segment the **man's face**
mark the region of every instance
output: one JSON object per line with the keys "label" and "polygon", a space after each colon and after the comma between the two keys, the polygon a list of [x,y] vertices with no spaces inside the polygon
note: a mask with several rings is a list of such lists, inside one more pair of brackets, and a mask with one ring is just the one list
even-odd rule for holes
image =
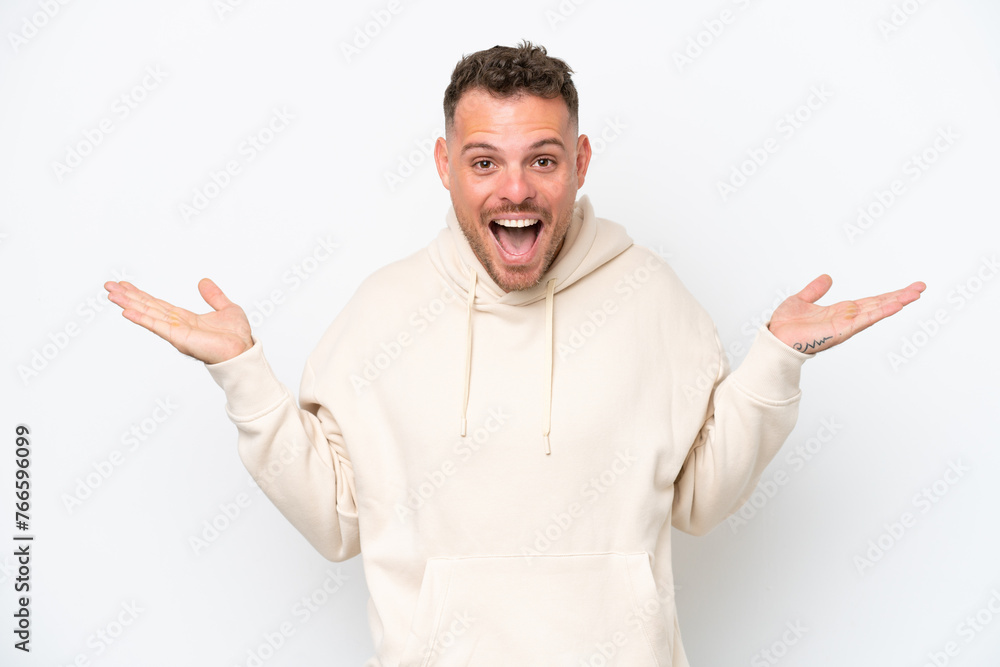
{"label": "man's face", "polygon": [[472,248],[495,283],[507,292],[526,289],[538,284],[559,253],[571,220],[577,191],[583,185],[592,150],[586,135],[577,136],[575,126],[571,124],[568,107],[561,97],[549,99],[528,95],[497,99],[480,88],[466,91],[457,103],[452,131],[448,139],[438,138],[434,156],[443,185],[449,190],[458,221]]}

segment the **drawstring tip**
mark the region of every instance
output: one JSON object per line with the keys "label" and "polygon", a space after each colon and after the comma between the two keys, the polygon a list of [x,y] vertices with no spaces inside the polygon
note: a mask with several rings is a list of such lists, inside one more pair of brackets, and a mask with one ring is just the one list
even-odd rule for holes
{"label": "drawstring tip", "polygon": [[548,435],[543,435],[543,442],[545,449],[546,456],[551,454],[550,444]]}
{"label": "drawstring tip", "polygon": [[466,437],[467,425],[467,420],[463,415],[460,422],[460,437]]}

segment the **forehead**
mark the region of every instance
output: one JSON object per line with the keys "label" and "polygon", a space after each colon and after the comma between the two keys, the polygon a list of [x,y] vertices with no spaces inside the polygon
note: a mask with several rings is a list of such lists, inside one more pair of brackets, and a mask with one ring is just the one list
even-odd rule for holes
{"label": "forehead", "polygon": [[518,137],[537,139],[539,135],[547,133],[567,137],[570,132],[569,110],[562,97],[548,98],[527,94],[498,98],[481,89],[473,89],[463,94],[456,106],[454,122],[455,137],[462,142],[483,139],[488,136],[495,139],[502,136],[512,140]]}

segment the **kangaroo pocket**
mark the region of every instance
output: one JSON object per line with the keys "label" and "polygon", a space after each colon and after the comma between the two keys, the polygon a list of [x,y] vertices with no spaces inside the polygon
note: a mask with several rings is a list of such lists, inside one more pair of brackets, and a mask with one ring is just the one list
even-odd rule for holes
{"label": "kangaroo pocket", "polygon": [[504,665],[559,667],[579,667],[593,665],[670,666],[673,641],[673,600],[658,598],[647,553],[606,553],[577,555],[434,558],[427,561],[414,619],[400,663],[401,667],[486,667]]}

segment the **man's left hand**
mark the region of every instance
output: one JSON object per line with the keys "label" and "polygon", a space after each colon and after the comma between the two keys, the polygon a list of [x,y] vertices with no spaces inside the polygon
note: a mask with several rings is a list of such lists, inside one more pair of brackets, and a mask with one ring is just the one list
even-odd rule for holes
{"label": "man's left hand", "polygon": [[903,289],[854,301],[844,301],[828,306],[819,306],[814,303],[825,295],[832,285],[832,278],[824,273],[798,293],[789,297],[775,309],[768,327],[773,335],[791,347],[803,353],[814,353],[841,343],[880,320],[898,312],[906,305],[918,299],[926,286],[923,282],[916,282]]}

